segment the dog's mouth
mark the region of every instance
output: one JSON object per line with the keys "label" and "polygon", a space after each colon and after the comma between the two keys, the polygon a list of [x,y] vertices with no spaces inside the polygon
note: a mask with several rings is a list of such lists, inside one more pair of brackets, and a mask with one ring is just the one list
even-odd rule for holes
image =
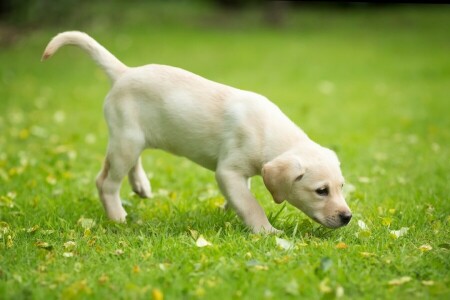
{"label": "dog's mouth", "polygon": [[332,229],[336,229],[344,226],[347,225],[347,224],[340,222],[337,221],[335,216],[329,216],[324,218],[324,220],[321,220],[319,217],[315,216],[310,217],[316,222],[320,224],[325,227]]}

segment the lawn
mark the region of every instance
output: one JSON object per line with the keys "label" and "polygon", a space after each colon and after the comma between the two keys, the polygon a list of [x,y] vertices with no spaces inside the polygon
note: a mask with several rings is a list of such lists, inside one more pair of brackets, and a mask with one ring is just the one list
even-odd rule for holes
{"label": "lawn", "polygon": [[[206,8],[171,5],[138,4],[114,9],[103,5],[92,5],[56,26],[40,26],[22,32],[16,42],[0,47],[0,299],[103,299],[108,297],[127,299],[285,299],[303,298],[312,299],[450,299],[450,294],[450,162],[450,71],[449,6],[402,6],[335,10],[327,8],[292,11],[283,27],[275,28],[260,24],[258,11],[246,11],[229,15]],[[314,140],[335,150],[340,158],[346,182],[347,202],[355,215],[349,225],[337,230],[325,229],[289,205],[275,205],[259,177],[253,179],[252,190],[265,209],[272,223],[285,232],[277,237],[251,234],[232,211],[223,211],[220,207],[225,201],[219,192],[212,173],[184,159],[154,150],[144,152],[143,161],[155,194],[153,199],[141,199],[134,195],[125,180],[122,191],[123,204],[129,214],[127,224],[116,224],[107,220],[97,196],[94,181],[102,163],[107,141],[107,131],[102,112],[103,99],[110,88],[107,78],[80,49],[64,48],[46,63],[40,63],[40,56],[49,39],[58,32],[77,28],[89,33],[125,63],[131,66],[154,63],[178,66],[213,80],[265,95],[275,103]]]}

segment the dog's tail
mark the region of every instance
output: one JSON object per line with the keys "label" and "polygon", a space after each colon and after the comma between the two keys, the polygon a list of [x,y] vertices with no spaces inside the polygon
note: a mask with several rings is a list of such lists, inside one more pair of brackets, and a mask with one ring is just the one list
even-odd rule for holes
{"label": "dog's tail", "polygon": [[126,71],[129,68],[125,65],[106,49],[91,37],[85,33],[77,31],[68,31],[56,35],[48,44],[44,52],[41,60],[43,61],[49,58],[61,47],[65,45],[75,45],[85,50],[98,65],[106,72],[108,76],[113,82],[118,79],[122,73]]}

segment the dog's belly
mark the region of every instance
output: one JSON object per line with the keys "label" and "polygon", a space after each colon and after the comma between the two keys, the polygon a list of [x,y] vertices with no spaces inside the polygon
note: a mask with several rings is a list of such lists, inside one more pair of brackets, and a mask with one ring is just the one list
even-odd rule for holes
{"label": "dog's belly", "polygon": [[[214,171],[216,168],[218,159],[218,155],[220,152],[220,146],[216,139],[203,140],[197,136],[193,136],[193,133],[183,128],[178,128],[181,130],[177,130],[176,135],[169,138],[155,138],[155,132],[150,132],[151,136],[147,139],[149,147],[163,150],[175,155],[185,157],[194,162],[206,168]],[[167,129],[160,131],[157,135],[167,137]]]}
{"label": "dog's belly", "polygon": [[210,170],[215,170],[222,146],[223,133],[223,122],[221,114],[211,114],[211,104],[199,105],[198,101],[191,101],[185,97],[176,99],[164,99],[164,106],[158,105],[154,105],[152,101],[146,103],[147,108],[143,111],[152,111],[148,114],[142,115],[146,140],[148,147],[153,148],[161,149],[176,155],[185,157],[198,164]]}

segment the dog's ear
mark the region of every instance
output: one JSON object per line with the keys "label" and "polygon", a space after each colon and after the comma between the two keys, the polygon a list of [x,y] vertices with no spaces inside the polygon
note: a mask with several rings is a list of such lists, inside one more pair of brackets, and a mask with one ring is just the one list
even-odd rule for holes
{"label": "dog's ear", "polygon": [[271,194],[276,203],[282,203],[288,196],[294,182],[301,180],[306,170],[302,166],[298,157],[292,154],[283,154],[270,161],[263,166],[262,173],[263,180],[265,185]]}

